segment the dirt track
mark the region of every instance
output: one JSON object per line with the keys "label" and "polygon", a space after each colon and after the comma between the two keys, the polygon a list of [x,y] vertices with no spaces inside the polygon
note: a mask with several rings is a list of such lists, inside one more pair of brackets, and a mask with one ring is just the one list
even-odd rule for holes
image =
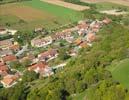
{"label": "dirt track", "polygon": [[107,2],[114,3],[126,6],[129,6],[129,0],[80,0],[83,2],[93,3],[102,2]]}
{"label": "dirt track", "polygon": [[40,0],[51,4],[52,4],[65,7],[68,8],[78,11],[82,11],[90,8],[87,6],[83,6],[70,3],[65,2],[60,0]]}

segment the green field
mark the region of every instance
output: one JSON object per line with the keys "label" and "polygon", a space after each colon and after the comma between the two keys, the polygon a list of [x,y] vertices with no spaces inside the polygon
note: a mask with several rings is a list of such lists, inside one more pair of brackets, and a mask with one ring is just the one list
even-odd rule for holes
{"label": "green field", "polygon": [[83,17],[79,15],[82,13],[73,10],[71,9],[65,8],[60,6],[49,4],[45,2],[38,0],[31,0],[33,1],[24,2],[24,5],[26,5],[40,10],[48,12],[54,15],[55,16],[59,16],[60,18],[64,18],[70,21],[76,21],[80,19],[81,18]]}
{"label": "green field", "polygon": [[[51,29],[56,28],[62,25],[75,22],[81,20],[83,17],[83,13],[81,12],[75,11],[71,9],[65,8],[60,6],[49,4],[45,2],[43,2],[39,0],[30,0],[32,1],[27,1],[16,3],[15,3],[13,7],[17,5],[24,7],[22,6],[31,7],[33,9],[43,12],[43,13],[46,12],[52,16],[48,17],[41,19],[35,19],[34,21],[30,21],[30,22],[24,20],[24,19],[21,19],[17,16],[12,15],[14,14],[0,15],[0,19],[1,23],[0,24],[2,26],[6,26],[7,24],[10,27],[15,28],[19,30],[28,29],[28,30],[30,29],[31,30],[35,28],[36,27],[40,27],[42,26],[46,28]],[[8,7],[9,6],[14,4],[4,4],[6,5],[3,5]],[[51,17],[51,19],[49,18]],[[22,20],[22,22],[20,21]],[[9,25],[8,24],[9,22]]]}
{"label": "green field", "polygon": [[129,59],[124,59],[126,60],[123,60],[118,63],[112,64],[112,66],[108,69],[111,71],[112,75],[115,80],[120,82],[123,86],[129,89]]}
{"label": "green field", "polygon": [[106,2],[100,2],[102,3],[97,3],[95,4],[96,8],[96,10],[100,11],[105,10],[119,9],[121,9],[129,11],[129,7],[117,4]]}

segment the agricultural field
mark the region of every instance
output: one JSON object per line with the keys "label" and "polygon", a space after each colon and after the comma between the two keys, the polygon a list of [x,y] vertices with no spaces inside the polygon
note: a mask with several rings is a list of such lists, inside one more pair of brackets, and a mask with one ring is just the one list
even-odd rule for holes
{"label": "agricultural field", "polygon": [[129,81],[129,59],[124,59],[126,60],[123,60],[118,63],[116,63],[112,64],[112,65],[109,69],[110,73],[111,72],[114,79],[119,82],[125,87],[129,89],[129,83],[128,85]]}
{"label": "agricultural field", "polygon": [[124,1],[126,0],[81,0],[82,2],[95,4],[97,10],[109,10],[121,8],[129,10],[129,6],[128,8],[129,4],[129,0]]}
{"label": "agricultural field", "polygon": [[91,8],[87,6],[85,6],[79,5],[66,2],[65,2],[61,0],[40,0],[51,4],[62,6],[70,9],[72,9],[77,11],[81,11],[86,10]]}
{"label": "agricultural field", "polygon": [[75,22],[83,18],[83,14],[81,12],[77,11],[67,8],[52,4],[47,3],[43,1],[37,0],[33,0],[31,1],[27,1],[16,3],[5,4],[0,6],[0,22],[1,20],[0,26],[5,26],[5,25],[10,27],[20,29],[18,30],[29,29],[33,29],[35,27],[42,27],[40,26],[47,28],[52,29],[62,25],[67,24],[73,22]]}

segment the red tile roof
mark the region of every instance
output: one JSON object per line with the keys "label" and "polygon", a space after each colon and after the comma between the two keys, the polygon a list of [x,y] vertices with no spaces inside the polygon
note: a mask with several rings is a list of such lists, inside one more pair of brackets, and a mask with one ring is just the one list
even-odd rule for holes
{"label": "red tile roof", "polygon": [[0,72],[6,71],[6,73],[9,69],[6,65],[2,65],[1,67],[0,65]]}
{"label": "red tile roof", "polygon": [[95,34],[91,33],[87,34],[87,40],[90,42],[94,41],[96,39]]}
{"label": "red tile roof", "polygon": [[9,47],[10,49],[15,51],[20,49],[20,47],[17,43],[16,45],[13,45]]}
{"label": "red tile roof", "polygon": [[77,39],[76,41],[75,39],[75,44],[78,45],[79,45],[83,42],[82,41],[81,39]]}
{"label": "red tile roof", "polygon": [[31,71],[37,69],[38,67],[41,71],[42,70],[48,65],[44,62],[39,62],[37,63],[32,65],[27,69]]}
{"label": "red tile roof", "polygon": [[3,66],[4,64],[4,63],[0,61],[0,66]]}
{"label": "red tile roof", "polygon": [[51,49],[49,50],[44,52],[40,54],[39,53],[40,57],[44,57],[45,58],[49,56],[55,56],[57,54],[57,50],[53,49]]}
{"label": "red tile roof", "polygon": [[16,80],[18,77],[14,75],[7,75],[3,78],[2,83],[3,83],[7,85],[11,85],[15,80],[16,82]]}
{"label": "red tile roof", "polygon": [[17,60],[16,56],[14,55],[7,55],[3,57],[2,58],[3,62],[6,62],[4,63]]}
{"label": "red tile roof", "polygon": [[0,41],[0,46],[11,46],[12,45],[12,41],[10,40],[2,40],[4,41]]}

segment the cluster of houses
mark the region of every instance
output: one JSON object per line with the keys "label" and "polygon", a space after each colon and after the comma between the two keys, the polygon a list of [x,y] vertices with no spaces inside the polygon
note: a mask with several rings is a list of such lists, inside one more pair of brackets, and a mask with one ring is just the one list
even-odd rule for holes
{"label": "cluster of houses", "polygon": [[[0,40],[0,70],[1,82],[5,88],[11,87],[17,83],[17,81],[21,80],[21,75],[20,73],[10,74],[11,70],[10,66],[9,65],[10,62],[17,61],[17,60],[21,63],[28,60],[32,62],[31,63],[29,66],[26,66],[27,70],[30,71],[34,71],[44,77],[47,77],[54,74],[52,68],[48,66],[47,62],[48,63],[51,60],[57,58],[59,55],[58,49],[54,49],[52,48],[40,53],[36,56],[28,52],[26,55],[26,56],[21,57],[17,56],[17,53],[21,51],[22,51],[22,47],[12,38],[4,40]],[[95,20],[97,21],[90,21],[86,20],[82,21],[79,21],[77,26],[67,29],[64,30],[60,32],[58,32],[53,35],[45,37],[39,37],[39,36],[31,40],[31,43],[32,47],[36,47],[37,48],[41,47],[45,47],[49,45],[54,43],[54,42],[62,40],[66,40],[69,44],[73,44],[74,46],[74,48],[68,51],[70,56],[74,56],[77,55],[77,50],[80,48],[84,48],[92,46],[92,44],[96,39],[96,33],[100,30],[102,26],[110,23],[111,21],[111,20],[107,18],[101,21]],[[4,35],[7,34],[12,35],[16,34],[17,31],[8,29],[0,28],[0,35]],[[33,32],[42,32],[43,30],[42,28],[38,28]]]}
{"label": "cluster of houses", "polygon": [[[11,68],[9,67],[9,63],[17,60],[17,56],[16,58],[15,53],[19,51],[21,49],[20,45],[16,42],[15,42],[13,38],[9,38],[11,39],[0,40],[0,72],[1,82],[3,85],[3,86],[7,88],[12,86],[17,83],[17,82],[20,78],[20,73],[16,72],[15,74],[11,74]],[[13,30],[4,28],[0,28],[0,36],[12,35],[16,34],[17,30]]]}

